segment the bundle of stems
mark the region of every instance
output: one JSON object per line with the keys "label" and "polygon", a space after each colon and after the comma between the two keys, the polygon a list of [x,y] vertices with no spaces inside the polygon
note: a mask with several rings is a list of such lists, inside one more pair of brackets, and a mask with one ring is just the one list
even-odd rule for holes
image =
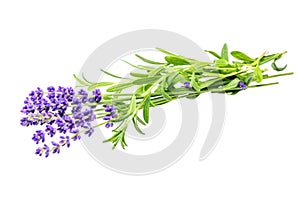
{"label": "bundle of stems", "polygon": [[[225,43],[220,54],[212,51],[206,51],[214,57],[213,62],[205,62],[175,54],[160,48],[156,49],[165,55],[164,61],[154,61],[143,57],[137,54],[136,55],[143,63],[143,65],[136,65],[123,61],[134,68],[129,77],[122,77],[103,70],[102,71],[110,76],[120,79],[120,83],[106,82],[94,82],[88,81],[82,74],[82,78],[75,77],[82,87],[86,87],[90,91],[100,87],[107,86],[106,92],[102,94],[102,99],[101,104],[112,105],[117,109],[118,116],[110,120],[117,126],[113,129],[113,136],[103,142],[111,142],[114,148],[120,143],[123,149],[127,146],[125,139],[127,127],[131,121],[139,134],[144,134],[139,125],[147,125],[149,122],[149,114],[150,108],[165,104],[175,100],[183,98],[194,99],[203,93],[222,93],[234,95],[243,90],[260,87],[278,84],[278,82],[263,82],[272,78],[294,74],[292,72],[267,75],[267,69],[261,66],[269,64],[275,72],[282,71],[288,66],[278,67],[276,63],[287,51],[274,54],[262,53],[259,57],[253,58],[240,51],[233,51],[229,54],[227,45]],[[123,93],[129,89],[134,89],[133,93]],[[229,55],[234,59],[230,62]],[[102,123],[96,126],[104,125]]]}

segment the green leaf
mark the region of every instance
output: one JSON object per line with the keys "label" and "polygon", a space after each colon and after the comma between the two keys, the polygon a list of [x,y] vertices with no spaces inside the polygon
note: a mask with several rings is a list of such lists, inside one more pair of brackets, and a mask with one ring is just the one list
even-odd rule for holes
{"label": "green leaf", "polygon": [[193,74],[191,78],[191,83],[190,83],[193,88],[197,91],[200,91],[201,88],[200,87],[196,80],[194,71]]}
{"label": "green leaf", "polygon": [[141,65],[134,65],[128,62],[129,61],[121,60],[124,62],[129,65],[133,67],[141,70],[145,70],[150,71],[154,69],[154,67],[152,67]]}
{"label": "green leaf", "polygon": [[82,77],[84,81],[90,84],[95,84],[87,80],[84,74],[85,73],[82,73]]}
{"label": "green leaf", "polygon": [[175,88],[170,90],[170,94],[175,95],[179,95],[191,93],[191,92],[195,90],[191,90],[184,87],[178,87],[180,88]]}
{"label": "green leaf", "polygon": [[146,126],[146,123],[140,118],[139,117],[137,114],[135,117],[138,122],[145,126]]}
{"label": "green leaf", "polygon": [[257,83],[260,83],[263,79],[262,71],[261,70],[259,66],[257,66],[254,71],[254,75]]}
{"label": "green leaf", "polygon": [[253,73],[249,73],[248,75],[247,73],[243,79],[244,82],[247,86],[252,82],[254,75]]}
{"label": "green leaf", "polygon": [[169,74],[166,79],[166,88],[168,89],[175,85],[177,83],[174,82],[176,77],[179,75],[179,72],[173,72]]}
{"label": "green leaf", "polygon": [[136,110],[136,97],[134,94],[131,98],[130,105],[129,106],[128,113],[131,114]]}
{"label": "green leaf", "polygon": [[112,86],[107,89],[107,92],[114,92],[122,90],[126,88],[128,88],[134,85],[132,82],[127,82],[125,83],[120,83]]}
{"label": "green leaf", "polygon": [[123,132],[121,138],[121,145],[124,150],[126,145],[127,146],[128,146],[125,140],[125,132]]}
{"label": "green leaf", "polygon": [[172,97],[165,91],[164,86],[165,85],[161,84],[160,89],[160,91],[162,95],[166,100],[171,101],[172,99]]}
{"label": "green leaf", "polygon": [[231,54],[233,57],[239,60],[247,62],[251,62],[256,61],[244,53],[239,51],[232,51]]}
{"label": "green leaf", "polygon": [[233,88],[237,87],[240,81],[240,79],[238,78],[236,78],[234,79],[224,86],[223,87],[224,90],[229,90]]}
{"label": "green leaf", "polygon": [[94,89],[99,87],[108,86],[114,84],[114,82],[99,82],[97,83],[96,83],[92,85],[89,86],[88,89],[90,91]]}
{"label": "green leaf", "polygon": [[116,131],[114,135],[108,139],[104,140],[103,143],[110,142],[115,142],[118,138],[119,140],[119,135],[120,135],[122,131]]}
{"label": "green leaf", "polygon": [[287,64],[286,65],[282,67],[278,67],[276,64],[276,58],[271,65],[272,68],[277,71],[283,71],[285,68],[286,70]]}
{"label": "green leaf", "polygon": [[148,95],[144,103],[143,110],[143,117],[145,122],[148,123],[149,121],[149,114],[150,102],[150,98]]}
{"label": "green leaf", "polygon": [[183,76],[179,74],[178,76],[174,78],[173,84],[179,83],[177,82],[184,83],[186,80],[187,79]]}
{"label": "green leaf", "polygon": [[120,122],[126,119],[130,116],[132,115],[129,113],[128,113],[124,115],[114,119],[112,119],[112,122]]}
{"label": "green leaf", "polygon": [[142,94],[144,91],[144,86],[142,85],[136,89],[135,94]]}
{"label": "green leaf", "polygon": [[172,53],[161,48],[156,48],[157,50],[168,55],[174,55],[174,56],[176,55]]}
{"label": "green leaf", "polygon": [[218,54],[214,52],[209,50],[205,50],[205,52],[207,52],[219,59],[223,58]]}
{"label": "green leaf", "polygon": [[149,77],[145,78],[137,79],[132,82],[132,84],[137,85],[141,85],[146,84],[153,83],[162,77],[156,76],[152,77]]}
{"label": "green leaf", "polygon": [[211,79],[204,82],[202,82],[199,84],[199,88],[202,89],[207,87],[211,85],[220,80],[220,78],[214,78],[216,79]]}
{"label": "green leaf", "polygon": [[165,59],[168,63],[168,64],[179,65],[186,65],[190,64],[189,62],[182,57],[178,56],[166,56]]}
{"label": "green leaf", "polygon": [[146,84],[148,85],[141,85],[140,88],[139,86],[135,92],[135,94],[142,94],[148,90],[152,85],[150,84]]}
{"label": "green leaf", "polygon": [[223,59],[227,61],[229,61],[228,54],[228,47],[226,43],[223,45],[223,47],[221,53],[222,60]]}
{"label": "green leaf", "polygon": [[156,68],[151,71],[150,71],[148,75],[150,76],[148,77],[152,77],[157,75],[161,73],[166,67],[164,64],[163,66]]}
{"label": "green leaf", "polygon": [[222,67],[229,65],[228,64],[227,60],[223,59],[217,59],[219,60],[215,60],[214,63],[217,65],[215,66]]}
{"label": "green leaf", "polygon": [[81,85],[88,86],[91,84],[85,82],[81,80],[74,74],[73,75],[73,76],[77,82],[81,84]]}
{"label": "green leaf", "polygon": [[125,79],[125,78],[115,75],[106,71],[102,69],[101,70],[102,72],[112,77],[121,79]]}
{"label": "green leaf", "polygon": [[146,63],[159,65],[164,64],[164,63],[153,61],[145,58],[137,54],[134,55]]}
{"label": "green leaf", "polygon": [[273,60],[277,58],[279,56],[276,54],[270,54],[272,55],[263,56],[259,62],[260,65],[264,64]]}
{"label": "green leaf", "polygon": [[145,134],[140,128],[137,123],[134,117],[132,120],[134,126],[137,131],[138,132],[143,135]]}
{"label": "green leaf", "polygon": [[286,51],[282,53],[273,54],[265,56],[263,56],[259,62],[260,66],[261,65],[273,60],[277,60],[281,58],[283,54],[287,53]]}
{"label": "green leaf", "polygon": [[147,77],[148,75],[147,74],[143,74],[134,72],[130,72],[130,75],[134,77]]}

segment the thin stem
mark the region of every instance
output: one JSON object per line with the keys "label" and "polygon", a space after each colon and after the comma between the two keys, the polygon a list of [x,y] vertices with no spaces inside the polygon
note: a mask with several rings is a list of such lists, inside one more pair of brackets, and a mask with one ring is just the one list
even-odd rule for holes
{"label": "thin stem", "polygon": [[279,84],[279,82],[272,82],[274,83],[261,84],[249,86],[246,88],[254,88],[258,87],[267,86]]}
{"label": "thin stem", "polygon": [[264,75],[264,79],[272,78],[277,77],[291,75],[295,74],[293,72],[289,72],[287,73],[278,74],[272,75]]}

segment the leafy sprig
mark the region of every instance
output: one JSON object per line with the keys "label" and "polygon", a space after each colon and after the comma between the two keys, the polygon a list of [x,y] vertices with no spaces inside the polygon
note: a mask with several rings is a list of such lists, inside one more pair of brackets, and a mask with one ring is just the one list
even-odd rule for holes
{"label": "leafy sprig", "polygon": [[[278,53],[268,55],[266,51],[258,57],[253,58],[242,52],[238,51],[233,51],[229,53],[227,44],[224,44],[220,54],[207,50],[215,59],[211,62],[200,61],[175,54],[161,48],[156,49],[165,55],[164,61],[154,61],[137,54],[135,55],[145,64],[141,65],[135,65],[125,61],[124,62],[134,68],[142,72],[131,71],[128,79],[102,70],[103,73],[116,78],[121,79],[121,83],[103,82],[90,82],[82,74],[82,80],[74,75],[78,83],[90,90],[104,86],[108,87],[106,91],[103,95],[102,103],[112,104],[115,105],[118,111],[118,116],[110,121],[117,124],[113,136],[103,142],[112,142],[114,149],[119,143],[124,149],[127,145],[125,140],[126,130],[131,121],[138,133],[144,134],[140,127],[149,123],[150,108],[183,98],[193,99],[197,98],[200,94],[209,92],[214,93],[224,93],[232,95],[248,88],[254,88],[278,84],[278,82],[262,83],[264,81],[271,78],[294,74],[292,72],[270,75],[266,74],[267,69],[261,67],[265,64],[271,63],[271,67],[276,71],[282,71],[288,66],[278,67],[276,63],[286,52]],[[134,93],[122,93],[129,88],[135,88]],[[142,111],[143,116],[139,117],[139,111]],[[230,62],[230,55],[235,59]]]}

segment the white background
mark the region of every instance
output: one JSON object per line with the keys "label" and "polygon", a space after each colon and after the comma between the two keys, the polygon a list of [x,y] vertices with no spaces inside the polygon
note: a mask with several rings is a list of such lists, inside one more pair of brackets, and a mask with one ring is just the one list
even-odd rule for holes
{"label": "white background", "polygon": [[[297,80],[299,80],[299,12],[296,1],[235,1],[231,0],[225,1],[161,1],[73,1],[0,1],[0,23],[1,111],[1,130],[0,153],[1,157],[0,176],[0,201],[61,201],[65,200],[98,201],[184,201],[300,201],[300,174],[299,93]],[[163,172],[146,176],[128,176],[115,173],[101,166],[90,157],[80,144],[73,144],[71,148],[60,155],[47,159],[39,158],[33,154],[35,147],[31,140],[32,130],[19,126],[20,110],[23,101],[28,92],[37,86],[58,85],[71,86],[74,82],[71,75],[78,72],[89,54],[100,45],[113,37],[125,32],[146,28],[164,29],[179,33],[193,40],[205,49],[219,50],[224,42],[228,42],[229,48],[244,50],[251,55],[257,55],[266,50],[273,52],[287,50],[288,54],[285,58],[289,71],[294,71],[296,75],[286,78],[280,78],[280,85],[262,89],[248,90],[237,95],[227,97],[227,116],[222,138],[214,152],[203,162],[198,161],[203,135],[199,135],[191,150],[176,164]],[[204,99],[202,109],[209,102]]]}

